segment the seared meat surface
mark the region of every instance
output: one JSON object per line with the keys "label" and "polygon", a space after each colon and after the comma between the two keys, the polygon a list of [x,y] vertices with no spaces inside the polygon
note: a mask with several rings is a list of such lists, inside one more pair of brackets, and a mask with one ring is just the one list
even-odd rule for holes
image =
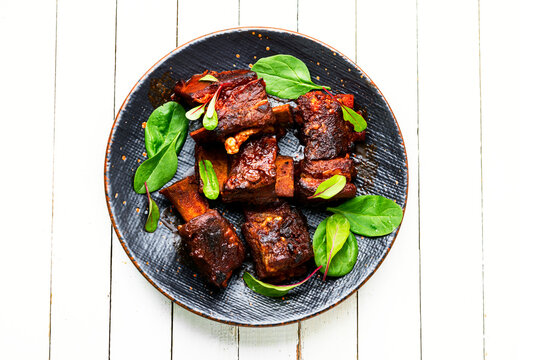
{"label": "seared meat surface", "polygon": [[199,271],[210,283],[219,287],[226,287],[229,280],[234,270],[238,268],[242,265],[245,255],[245,250],[242,243],[231,224],[215,210],[208,210],[207,212],[191,220],[186,224],[179,228],[179,232],[183,240],[183,245]]}
{"label": "seared meat surface", "polygon": [[248,202],[254,204],[261,204],[271,202],[276,200],[275,186],[276,184],[276,169],[277,143],[276,136],[272,135],[267,135],[246,142],[240,152],[233,157],[232,164],[227,180],[224,186],[223,200],[227,202],[235,202],[233,201]]}
{"label": "seared meat surface", "polygon": [[226,287],[229,279],[233,271],[242,265],[245,255],[244,246],[231,224],[215,210],[210,210],[207,202],[198,191],[199,188],[195,176],[189,176],[167,188],[160,190],[161,194],[165,195],[176,208],[187,223],[179,227],[179,233],[182,238],[182,247],[192,259],[201,275],[205,277],[210,283],[219,287]]}
{"label": "seared meat surface", "polygon": [[276,166],[276,175],[275,192],[278,197],[286,197],[290,198],[294,196],[294,160],[290,157],[278,155],[275,162]]}
{"label": "seared meat surface", "polygon": [[[217,90],[219,85],[222,84],[224,89],[230,89],[257,79],[257,75],[251,71],[242,69],[220,72],[206,70],[204,73],[194,75],[187,81],[178,81],[174,88],[175,98],[183,99],[188,105],[195,105],[207,103],[213,96]],[[219,82],[201,81],[199,80],[206,75],[211,75],[219,80]]]}
{"label": "seared meat surface", "polygon": [[[339,156],[343,156],[350,151],[355,141],[364,140],[365,132],[359,133],[354,132],[352,124],[344,120],[341,107],[338,102],[333,99],[325,93],[320,91],[313,91],[299,97],[297,101],[299,110],[296,116],[296,121],[300,127],[300,136],[305,145],[304,154],[306,159],[311,160],[332,159]],[[346,94],[334,95],[346,106],[353,108],[354,99],[352,95]]]}
{"label": "seared meat surface", "polygon": [[242,231],[246,240],[250,247],[255,265],[256,273],[259,279],[266,279],[270,282],[279,282],[295,276],[302,275],[306,270],[305,263],[313,257],[313,250],[305,220],[300,213],[285,202],[281,202],[276,205],[272,205],[264,208],[245,211],[246,222],[242,225]]}
{"label": "seared meat surface", "polygon": [[[353,161],[348,154],[344,157],[340,157],[329,160],[317,160],[313,161],[305,159],[299,163],[297,167],[298,177],[296,183],[296,190],[298,199],[303,201],[314,194],[318,186],[324,181],[334,175],[342,175],[346,177],[347,182],[344,188],[336,195],[329,199],[330,201],[334,200],[354,197],[357,191],[356,186],[350,182],[355,179],[356,171]],[[319,198],[307,201],[320,202],[326,202],[327,200]]]}

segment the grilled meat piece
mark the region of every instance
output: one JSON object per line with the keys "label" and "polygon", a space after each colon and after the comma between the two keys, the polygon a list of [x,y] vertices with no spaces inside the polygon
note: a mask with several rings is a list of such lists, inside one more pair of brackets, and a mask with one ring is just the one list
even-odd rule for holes
{"label": "grilled meat piece", "polygon": [[195,172],[199,185],[199,191],[203,194],[203,182],[199,174],[199,162],[203,160],[207,160],[211,161],[214,170],[217,177],[221,194],[223,194],[223,188],[228,176],[228,158],[224,149],[217,144],[212,144],[206,147],[196,144],[195,149]]}
{"label": "grilled meat piece", "polygon": [[233,202],[237,201],[255,204],[262,204],[271,202],[277,199],[275,191],[276,179],[276,169],[277,143],[276,136],[272,135],[267,135],[246,142],[241,151],[233,157],[232,164],[227,181],[224,186],[223,200],[227,202]]}
{"label": "grilled meat piece", "polygon": [[336,195],[328,200],[319,198],[311,200],[315,202],[324,202],[338,199],[351,198],[355,196],[357,190],[355,185],[350,182],[355,179],[356,171],[353,161],[348,154],[346,156],[329,160],[316,160],[314,161],[305,159],[299,163],[297,167],[298,177],[296,184],[297,197],[301,200],[305,200],[314,194],[318,186],[324,181],[334,175],[341,175],[346,176],[347,182],[344,188]]}
{"label": "grilled meat piece", "polygon": [[225,288],[234,270],[238,268],[242,265],[245,255],[245,250],[242,243],[231,224],[215,210],[208,210],[207,212],[194,218],[180,228],[179,232],[183,240],[183,246],[186,250],[201,274],[212,284],[218,287]]}
{"label": "grilled meat piece", "polygon": [[198,193],[198,185],[195,176],[189,176],[164,189],[160,190],[160,193],[168,198],[186,222],[190,221],[192,219],[205,213],[209,208],[208,202]]}
{"label": "grilled meat piece", "polygon": [[275,192],[278,197],[294,197],[294,163],[292,158],[290,157],[278,155],[275,162],[276,168],[276,175]]}
{"label": "grilled meat piece", "polygon": [[198,193],[198,186],[195,176],[190,176],[166,188],[159,191],[168,198],[182,216],[186,223],[178,228],[182,239],[182,247],[189,255],[202,275],[211,283],[219,287],[226,287],[232,272],[242,265],[245,255],[245,248],[231,224],[215,210],[209,209],[208,202]]}
{"label": "grilled meat piece", "polygon": [[[206,70],[204,73],[194,75],[187,81],[178,81],[174,87],[175,99],[183,99],[187,104],[192,105],[205,104],[211,99],[217,90],[219,85],[222,84],[225,90],[247,83],[258,78],[255,72],[243,69],[242,69],[220,72]],[[205,75],[211,75],[218,79],[218,82],[200,81]]]}
{"label": "grilled meat piece", "polygon": [[[299,97],[297,101],[298,105],[298,111],[296,115],[296,121],[300,128],[300,136],[305,145],[304,154],[306,159],[311,160],[332,159],[338,156],[344,155],[350,151],[355,141],[363,140],[365,136],[365,131],[360,133],[354,132],[352,124],[344,120],[341,107],[338,102],[333,99],[325,93],[320,91],[313,91]],[[345,94],[334,95],[346,106],[353,108],[354,99],[353,95]]]}
{"label": "grilled meat piece", "polygon": [[241,228],[246,240],[250,247],[255,265],[256,273],[259,279],[267,279],[271,282],[279,282],[295,276],[302,275],[306,270],[305,263],[313,257],[313,250],[305,220],[300,213],[285,202],[280,202],[279,204],[256,210],[245,210],[246,221]]}

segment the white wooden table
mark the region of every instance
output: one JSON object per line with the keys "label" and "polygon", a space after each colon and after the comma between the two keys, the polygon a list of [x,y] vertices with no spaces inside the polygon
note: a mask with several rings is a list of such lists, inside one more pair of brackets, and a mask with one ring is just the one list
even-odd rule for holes
{"label": "white wooden table", "polygon": [[[264,1],[240,0],[81,0],[0,0],[0,95],[2,130],[0,271],[2,282],[0,301],[0,359],[278,359],[548,359],[548,317],[546,207],[546,147],[548,83],[548,8],[545,1],[495,0],[340,0],[334,1],[288,0]],[[402,228],[392,251],[377,273],[359,292],[329,312],[295,325],[262,329],[227,326],[197,316],[175,305],[153,288],[132,265],[111,229],[104,198],[103,163],[107,138],[116,112],[134,83],[150,66],[173,48],[207,32],[238,26],[271,26],[295,30],[324,41],[357,61],[381,89],[394,110],[406,141],[410,176],[409,198]]]}

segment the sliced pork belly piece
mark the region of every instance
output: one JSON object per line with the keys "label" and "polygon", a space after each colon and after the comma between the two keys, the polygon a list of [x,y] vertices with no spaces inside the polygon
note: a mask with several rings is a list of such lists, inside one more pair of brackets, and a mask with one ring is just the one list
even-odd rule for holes
{"label": "sliced pork belly piece", "polygon": [[[309,201],[317,203],[340,199],[351,198],[355,196],[357,190],[355,185],[350,182],[355,179],[356,171],[353,161],[348,154],[346,156],[329,160],[316,160],[314,161],[305,159],[298,164],[298,178],[296,182],[296,188],[297,198],[302,201]],[[329,199],[322,199],[321,198],[311,199],[307,198],[313,195],[320,184],[327,179],[334,175],[341,175],[346,177],[347,182],[344,188],[337,194]]]}
{"label": "sliced pork belly piece", "polygon": [[277,143],[276,136],[272,135],[264,135],[266,136],[251,140],[245,143],[241,151],[232,158],[232,165],[228,177],[223,190],[223,201],[230,202],[244,202],[254,204],[265,204],[276,200],[277,198],[275,191],[276,179],[276,171]]}
{"label": "sliced pork belly piece", "polygon": [[300,213],[285,202],[281,202],[276,205],[272,205],[261,209],[245,210],[246,221],[241,228],[246,240],[250,247],[255,266],[256,274],[259,279],[266,279],[270,282],[278,282],[306,273],[306,262],[313,257],[313,250],[305,219]]}
{"label": "sliced pork belly piece", "polygon": [[276,175],[275,192],[278,197],[283,197],[292,198],[294,195],[294,163],[292,158],[290,157],[278,155],[275,162],[276,168]]}
{"label": "sliced pork belly piece", "polygon": [[187,223],[179,227],[179,233],[182,238],[182,247],[188,254],[196,266],[200,274],[209,282],[218,287],[226,287],[233,271],[242,265],[245,255],[245,248],[231,224],[215,210],[209,209],[208,203],[198,191],[198,186],[195,176],[190,176],[160,191],[164,195],[168,198]]}
{"label": "sliced pork belly piece", "polygon": [[[305,145],[304,154],[306,159],[313,160],[331,159],[348,153],[352,148],[355,141],[365,140],[365,131],[360,133],[354,132],[352,124],[344,120],[341,107],[338,102],[333,99],[325,93],[320,91],[313,91],[299,97],[297,101],[298,105],[298,112],[296,115],[296,121],[300,128],[300,136]],[[347,94],[334,95],[346,106],[353,108],[354,103],[354,99],[353,95]]]}
{"label": "sliced pork belly piece", "polygon": [[[206,70],[201,74],[194,75],[187,81],[178,81],[174,87],[175,97],[181,99],[189,105],[195,105],[207,103],[211,99],[218,88],[219,84],[223,84],[224,89],[229,89],[249,82],[257,79],[257,75],[251,71],[242,69],[220,72]],[[218,79],[220,82],[201,81],[199,80],[207,75],[211,75]]]}
{"label": "sliced pork belly piece", "polygon": [[210,283],[219,287],[226,287],[229,280],[234,270],[238,268],[242,265],[245,255],[245,250],[243,245],[233,227],[225,218],[221,216],[217,210],[208,210],[206,213],[194,218],[178,229],[183,241],[183,245],[199,271]]}

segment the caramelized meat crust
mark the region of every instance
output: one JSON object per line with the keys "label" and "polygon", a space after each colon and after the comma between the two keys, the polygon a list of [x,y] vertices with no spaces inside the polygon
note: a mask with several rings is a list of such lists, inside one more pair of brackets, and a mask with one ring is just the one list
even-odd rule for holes
{"label": "caramelized meat crust", "polygon": [[275,162],[276,166],[276,175],[275,192],[278,197],[288,197],[290,198],[294,196],[294,163],[292,157],[282,156],[278,155]]}
{"label": "caramelized meat crust", "polygon": [[[344,120],[341,107],[338,102],[333,99],[325,93],[320,91],[313,91],[299,97],[297,101],[299,110],[295,120],[300,126],[300,136],[305,145],[304,154],[306,159],[312,160],[331,159],[348,153],[356,140],[362,139],[365,133],[358,133],[354,132],[352,124]],[[346,94],[334,95],[346,106],[353,108],[353,95]]]}
{"label": "caramelized meat crust", "polygon": [[199,187],[197,182],[195,176],[189,176],[164,189],[160,190],[160,193],[168,198],[186,222],[194,218],[203,214],[209,209],[209,203],[199,194]]}
{"label": "caramelized meat crust", "polygon": [[201,274],[212,284],[222,288],[226,287],[229,280],[234,270],[238,268],[242,265],[245,255],[245,250],[242,242],[239,238],[233,227],[225,218],[221,216],[217,210],[210,210],[205,213],[192,219],[186,224],[179,228],[179,232],[183,240],[183,246],[186,250]]}
{"label": "caramelized meat crust", "polygon": [[233,157],[232,165],[226,182],[224,186],[223,200],[227,202],[232,202],[237,201],[258,204],[268,203],[277,199],[275,192],[276,176],[276,169],[277,143],[276,136],[272,135],[266,135],[246,142],[241,151]]}
{"label": "caramelized meat crust", "polygon": [[313,250],[305,220],[300,213],[285,202],[280,202],[279,204],[261,209],[245,211],[246,222],[242,225],[242,231],[246,240],[250,247],[255,265],[256,273],[259,279],[267,279],[272,282],[278,282],[302,274],[306,271],[305,263],[313,257]]}
{"label": "caramelized meat crust", "polygon": [[[356,177],[356,170],[352,159],[348,155],[330,160],[304,160],[299,163],[297,167],[298,176],[295,187],[296,187],[297,198],[302,201],[311,201],[316,203],[330,201],[340,199],[352,198],[356,195],[357,187],[350,182]],[[346,186],[337,194],[328,200],[319,198],[315,199],[307,199],[312,196],[320,184],[327,179],[334,175],[342,175],[346,177],[347,181]]]}
{"label": "caramelized meat crust", "polygon": [[[221,83],[226,90],[249,82],[258,78],[255,72],[243,69],[235,70],[220,72],[206,70],[204,73],[194,75],[187,81],[178,81],[174,88],[175,97],[183,100],[190,105],[194,105],[207,103],[213,96]],[[199,80],[206,75],[211,75],[219,80],[218,82],[202,81]]]}

